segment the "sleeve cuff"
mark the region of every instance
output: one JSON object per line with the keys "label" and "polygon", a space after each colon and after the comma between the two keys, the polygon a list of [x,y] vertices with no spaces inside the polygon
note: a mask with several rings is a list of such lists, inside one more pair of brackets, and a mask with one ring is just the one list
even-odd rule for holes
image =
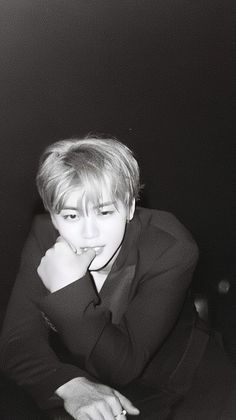
{"label": "sleeve cuff", "polygon": [[55,372],[50,372],[50,378],[43,383],[41,382],[33,387],[30,388],[30,392],[33,398],[41,409],[48,409],[63,406],[63,400],[54,393],[59,387],[68,382],[74,378],[79,377],[85,377],[89,380],[95,382],[96,380],[86,372],[80,369],[75,366],[67,364],[63,364],[61,368],[55,370]]}
{"label": "sleeve cuff", "polygon": [[51,323],[57,327],[61,325],[67,319],[72,319],[76,318],[81,317],[91,304],[92,307],[96,306],[100,303],[100,299],[96,291],[89,273],[87,272],[84,277],[55,292],[48,295],[42,299],[39,303],[39,307],[46,315]]}

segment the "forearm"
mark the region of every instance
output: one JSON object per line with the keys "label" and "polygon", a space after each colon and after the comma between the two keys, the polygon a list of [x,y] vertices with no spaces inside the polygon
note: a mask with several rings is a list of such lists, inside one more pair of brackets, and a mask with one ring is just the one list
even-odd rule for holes
{"label": "forearm", "polygon": [[60,401],[53,398],[55,390],[61,385],[71,379],[85,373],[75,366],[62,363],[58,360],[54,352],[48,347],[45,348],[45,344],[39,335],[35,336],[30,341],[22,335],[17,338],[14,334],[8,337],[4,334],[1,339],[0,348],[1,346],[0,359],[0,369],[10,378],[20,386],[24,388],[42,408],[47,408],[60,405]]}
{"label": "forearm", "polygon": [[[161,274],[158,279],[154,276],[148,279],[147,284],[144,284],[124,315],[120,325],[113,325],[111,318],[111,313],[100,305],[94,305],[96,294],[91,288],[88,301],[82,301],[85,295],[80,287],[80,281],[58,292],[47,297],[44,308],[52,319],[67,346],[76,358],[84,363],[84,368],[93,375],[105,382],[121,385],[125,385],[139,376],[148,361],[159,348],[173,326],[183,303],[186,287],[190,283],[193,267],[187,268],[180,266]],[[62,302],[70,302],[65,310],[61,312]],[[166,311],[167,306],[170,310]]]}
{"label": "forearm", "polygon": [[5,374],[30,393],[39,406],[44,408],[56,406],[60,404],[59,400],[53,400],[54,392],[59,386],[75,377],[87,375],[86,373],[78,367],[72,364],[66,364],[61,362],[56,353],[57,350],[52,348],[50,344],[50,330],[42,315],[36,306],[27,298],[26,294],[21,291],[20,300],[18,297],[18,292],[15,288],[10,301],[3,327],[0,342],[0,368]]}

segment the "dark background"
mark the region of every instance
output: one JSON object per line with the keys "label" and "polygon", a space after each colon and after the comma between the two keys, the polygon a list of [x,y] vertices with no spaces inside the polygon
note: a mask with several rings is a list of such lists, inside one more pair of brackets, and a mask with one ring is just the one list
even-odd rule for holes
{"label": "dark background", "polygon": [[[110,134],[124,140],[134,151],[141,165],[142,182],[146,184],[141,204],[171,211],[191,230],[200,247],[200,260],[194,279],[195,291],[204,291],[214,297],[219,279],[231,279],[231,298],[235,281],[235,239],[236,235],[235,210],[235,135],[234,118],[235,35],[236,9],[234,0],[128,0],[124,1],[60,0],[0,0],[0,93],[1,97],[0,126],[1,133],[0,178],[1,285],[0,306],[4,310],[17,271],[21,249],[29,229],[33,215],[41,209],[34,182],[39,155],[46,145],[61,138],[86,134],[90,131]],[[231,309],[236,311],[231,301]]]}

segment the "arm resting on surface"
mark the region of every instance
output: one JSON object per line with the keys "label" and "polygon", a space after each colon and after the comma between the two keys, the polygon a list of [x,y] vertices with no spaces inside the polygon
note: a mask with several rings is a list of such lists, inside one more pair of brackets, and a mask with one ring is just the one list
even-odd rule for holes
{"label": "arm resting on surface", "polygon": [[34,231],[34,225],[23,250],[20,269],[13,290],[9,303],[0,339],[0,368],[4,373],[15,381],[18,385],[22,386],[30,393],[40,406],[44,408],[56,406],[61,404],[60,399],[54,397],[54,391],[60,386],[75,377],[82,376],[91,379],[90,375],[75,365],[62,363],[50,346],[49,341],[49,334],[50,330],[41,313],[37,305],[38,299],[45,297],[48,293],[37,275],[36,269],[42,256],[43,252]]}
{"label": "arm resting on surface", "polygon": [[[74,356],[82,363],[88,372],[103,381],[113,384],[124,385],[139,377],[146,364],[159,348],[173,327],[180,311],[191,279],[198,255],[196,246],[190,242],[184,242],[172,247],[165,252],[150,268],[140,283],[137,291],[119,325],[111,324],[111,313],[96,303],[97,296],[92,284],[83,278],[64,288],[44,298],[40,303],[41,307],[53,322],[66,345]],[[61,308],[63,301],[65,306],[62,312]],[[84,295],[90,298],[84,300]],[[68,306],[64,302],[69,302]]]}

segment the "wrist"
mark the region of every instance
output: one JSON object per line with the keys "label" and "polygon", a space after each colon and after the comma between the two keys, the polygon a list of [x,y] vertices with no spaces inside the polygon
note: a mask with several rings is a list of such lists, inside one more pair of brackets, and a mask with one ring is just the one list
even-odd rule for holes
{"label": "wrist", "polygon": [[56,389],[55,394],[59,397],[63,399],[64,399],[72,395],[80,383],[86,381],[86,378],[84,377],[76,377],[62,385],[58,388]]}
{"label": "wrist", "polygon": [[49,286],[48,289],[50,293],[53,293],[58,291],[70,285],[79,279],[77,277],[72,278],[71,276],[70,280],[68,279],[63,279],[63,281],[57,282],[56,281]]}

